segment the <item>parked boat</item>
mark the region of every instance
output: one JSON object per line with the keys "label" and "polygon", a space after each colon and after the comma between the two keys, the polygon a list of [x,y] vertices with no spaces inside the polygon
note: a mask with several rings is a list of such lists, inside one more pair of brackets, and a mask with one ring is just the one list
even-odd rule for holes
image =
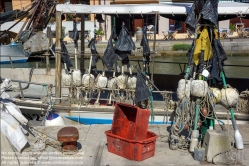
{"label": "parked boat", "polygon": [[0,63],[4,64],[5,63],[11,63],[11,62],[15,63],[19,63],[26,62],[29,56],[28,55],[24,50],[23,47],[24,46],[20,43],[13,42],[13,43],[6,45],[0,45],[1,50]]}

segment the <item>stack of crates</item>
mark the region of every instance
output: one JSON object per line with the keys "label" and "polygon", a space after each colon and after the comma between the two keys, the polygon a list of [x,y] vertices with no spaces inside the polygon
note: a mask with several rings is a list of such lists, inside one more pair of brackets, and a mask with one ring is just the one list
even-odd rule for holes
{"label": "stack of crates", "polygon": [[128,159],[133,160],[141,161],[150,157],[154,156],[155,152],[155,148],[156,140],[158,136],[155,133],[148,131],[148,126],[150,114],[149,110],[139,108],[139,107],[123,103],[116,103],[114,113],[113,119],[112,126],[111,130],[106,131],[105,133],[107,137],[108,151]]}

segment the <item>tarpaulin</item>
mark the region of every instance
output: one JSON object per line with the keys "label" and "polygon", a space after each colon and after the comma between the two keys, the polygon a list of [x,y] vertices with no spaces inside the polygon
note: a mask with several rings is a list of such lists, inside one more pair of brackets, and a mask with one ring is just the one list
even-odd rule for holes
{"label": "tarpaulin", "polygon": [[104,53],[104,55],[102,59],[103,64],[105,65],[108,71],[112,70],[114,64],[116,60],[116,53],[115,53],[112,40],[114,35],[114,30],[113,28],[112,33],[108,41],[107,47]]}
{"label": "tarpaulin", "polygon": [[136,84],[135,97],[135,101],[137,105],[139,101],[140,102],[149,98],[150,94],[150,92],[148,86],[147,87],[145,79],[144,77],[140,71],[137,71],[137,80]]}

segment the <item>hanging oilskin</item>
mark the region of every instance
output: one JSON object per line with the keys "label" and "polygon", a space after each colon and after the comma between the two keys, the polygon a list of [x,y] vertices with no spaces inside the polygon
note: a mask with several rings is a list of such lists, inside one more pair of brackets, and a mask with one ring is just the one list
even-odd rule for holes
{"label": "hanging oilskin", "polygon": [[200,61],[200,57],[202,49],[203,50],[205,50],[204,57],[204,61],[205,61],[209,60],[212,56],[212,48],[210,44],[209,34],[208,31],[208,27],[204,27],[199,37],[197,38],[196,42],[195,51],[194,49],[194,54],[193,58],[195,65],[199,65]]}
{"label": "hanging oilskin", "polygon": [[115,47],[115,51],[119,56],[121,60],[125,59],[126,57],[130,55],[132,50],[135,50],[135,44],[132,39],[129,33],[129,32],[125,26],[124,22],[123,24],[122,22],[122,28],[118,37],[117,43],[116,43]]}
{"label": "hanging oilskin", "polygon": [[140,102],[149,98],[150,94],[150,92],[148,86],[147,87],[145,79],[144,77],[140,71],[137,71],[137,79],[136,84],[135,97],[135,101],[137,105],[139,101]]}
{"label": "hanging oilskin", "polygon": [[102,59],[103,63],[109,72],[110,71],[111,71],[116,60],[116,55],[114,49],[112,40],[115,33],[114,32],[114,27],[111,35],[108,41],[108,43],[106,49],[104,53],[104,55]]}

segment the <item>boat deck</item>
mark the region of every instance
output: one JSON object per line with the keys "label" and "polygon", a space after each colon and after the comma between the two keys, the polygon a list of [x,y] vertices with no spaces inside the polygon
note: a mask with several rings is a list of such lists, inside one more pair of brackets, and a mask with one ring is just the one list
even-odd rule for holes
{"label": "boat deck", "polygon": [[[192,155],[186,150],[170,150],[167,141],[168,140],[170,125],[149,125],[149,130],[157,134],[158,136],[156,143],[155,156],[139,162],[130,160],[108,152],[105,131],[111,129],[111,125],[74,125],[79,131],[79,137],[78,144],[79,150],[77,154],[71,155],[64,155],[56,149],[50,146],[46,146],[45,150],[41,152],[37,151],[32,152],[32,148],[25,148],[22,153],[17,152],[13,150],[5,136],[1,133],[1,165],[18,165],[17,157],[21,166],[31,165],[40,166],[44,165],[48,166],[55,165],[68,165],[99,166],[97,165],[106,166],[136,166],[169,165],[211,165],[211,163],[195,161]],[[243,125],[237,125],[243,138],[245,148],[239,151],[233,150],[233,158],[237,157],[237,161],[235,165],[249,165],[249,134],[249,127],[248,123]],[[35,128],[53,137],[57,138],[57,132],[64,126],[56,127],[52,127],[36,126]],[[31,146],[29,147],[33,147],[35,143],[35,137],[29,134],[28,139]],[[231,124],[229,130],[232,136],[233,134],[233,130]],[[33,165],[28,163],[34,161]],[[215,129],[219,129],[218,125]]]}

